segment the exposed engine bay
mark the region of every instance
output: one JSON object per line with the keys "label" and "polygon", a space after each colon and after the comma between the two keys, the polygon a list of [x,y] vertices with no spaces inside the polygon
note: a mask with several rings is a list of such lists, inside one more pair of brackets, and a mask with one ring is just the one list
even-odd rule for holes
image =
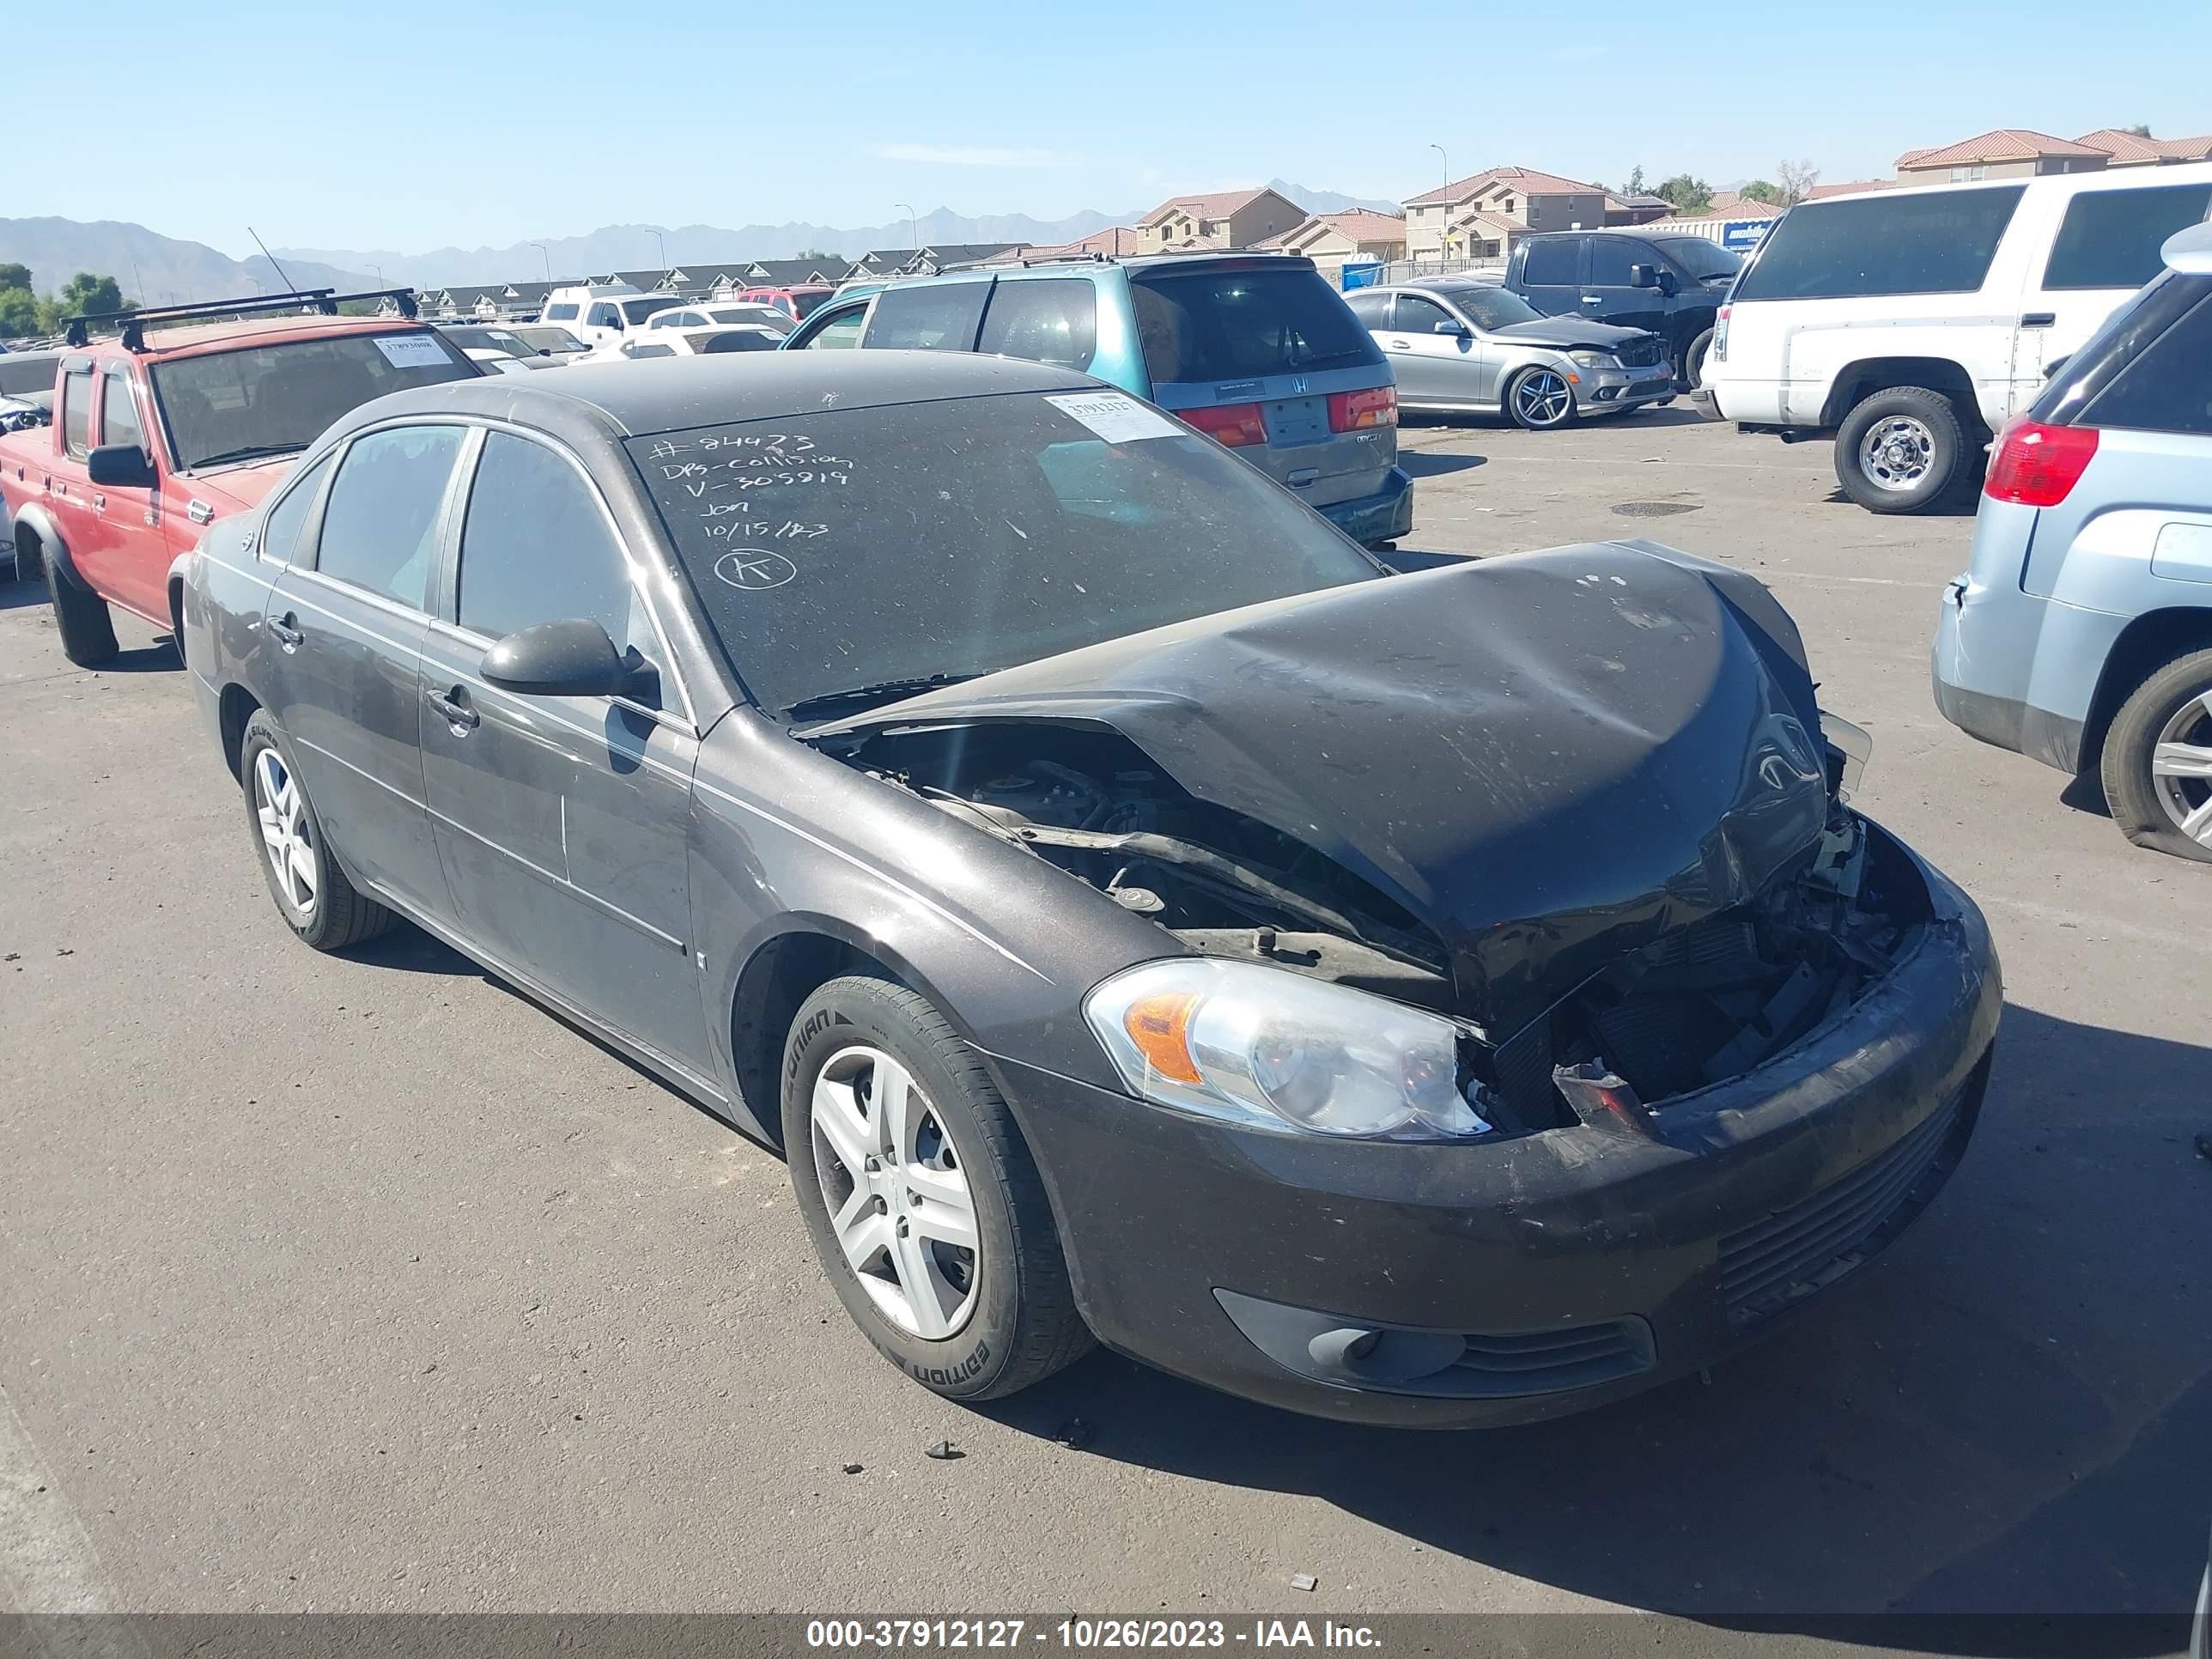
{"label": "exposed engine bay", "polygon": [[1315,847],[1231,807],[1194,796],[1127,738],[1106,726],[985,721],[844,734],[822,745],[843,760],[1046,860],[1206,956],[1258,962],[1372,993],[1465,1021],[1471,1099],[1500,1131],[1543,1129],[1607,1112],[1633,1121],[1668,1101],[1752,1069],[1856,1000],[1898,959],[1928,910],[1926,891],[1908,857],[1841,803],[1839,757],[1831,751],[1828,820],[1813,846],[1747,902],[1653,926],[1652,937],[1568,990],[1543,1014],[1497,1042],[1477,1024],[1444,939],[1395,899]]}

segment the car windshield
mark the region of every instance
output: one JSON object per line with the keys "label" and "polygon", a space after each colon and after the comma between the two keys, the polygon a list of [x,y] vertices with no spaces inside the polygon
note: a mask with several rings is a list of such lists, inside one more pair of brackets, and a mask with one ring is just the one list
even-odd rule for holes
{"label": "car windshield", "polygon": [[52,393],[55,384],[56,360],[51,357],[26,357],[0,358],[0,395],[21,398],[37,393]]}
{"label": "car windshield", "polygon": [[1481,330],[1496,330],[1539,319],[1541,314],[1519,295],[1498,286],[1470,286],[1437,290],[1452,302]]}
{"label": "car windshield", "polygon": [[622,301],[619,304],[619,309],[628,326],[635,326],[659,313],[676,307],[683,303],[679,297],[672,295]]}
{"label": "car windshield", "polygon": [[187,468],[303,449],[335,420],[361,404],[387,392],[474,376],[477,371],[459,348],[428,330],[325,337],[217,352],[157,363],[152,370],[153,385],[178,467]]}
{"label": "car windshield", "polygon": [[535,351],[540,349],[559,352],[579,351],[584,349],[581,342],[565,329],[546,325],[516,329],[515,333]]}
{"label": "car windshield", "polygon": [[634,437],[626,442],[731,667],[763,707],[786,715],[872,686],[970,677],[1194,617],[1379,576],[1380,568],[1326,523],[1228,451],[1120,392],[1099,390],[1060,394],[1019,394],[823,412]]}
{"label": "car windshield", "polygon": [[759,325],[787,332],[789,319],[781,311],[771,306],[742,304],[710,308],[706,314],[712,321],[722,324]]}
{"label": "car windshield", "polygon": [[1692,237],[1658,238],[1654,244],[1696,280],[1702,281],[1732,277],[1741,268],[1743,260],[1737,254],[1705,239]]}
{"label": "car windshield", "polygon": [[465,349],[490,349],[517,358],[534,356],[534,349],[516,333],[504,329],[459,327],[442,330],[448,338]]}

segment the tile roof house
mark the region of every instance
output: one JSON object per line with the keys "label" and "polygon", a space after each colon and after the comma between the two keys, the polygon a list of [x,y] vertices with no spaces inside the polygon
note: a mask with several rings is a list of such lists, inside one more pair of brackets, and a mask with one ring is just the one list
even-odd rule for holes
{"label": "tile roof house", "polygon": [[1607,193],[1604,204],[1604,223],[1609,227],[1641,225],[1674,215],[1674,205],[1666,198],[1646,193],[1619,194]]}
{"label": "tile roof house", "polygon": [[1027,250],[1028,244],[1000,242],[997,243],[960,245],[930,245],[920,250],[909,261],[908,270],[923,274],[931,274],[992,261],[999,257]]}
{"label": "tile roof house", "polygon": [[1133,255],[1139,250],[1140,234],[1133,227],[1119,226],[1107,228],[1071,243],[1048,246],[1034,246],[1026,250],[1022,257],[1030,260],[1074,258],[1095,255],[1110,257]]}
{"label": "tile roof house", "polygon": [[1834,197],[1897,188],[1899,182],[1895,179],[1871,179],[1814,184],[1807,193],[1807,200],[1819,200]]}
{"label": "tile roof house", "polygon": [[2106,167],[2158,165],[2212,160],[2212,135],[2174,139],[2159,139],[2112,129],[2103,129],[2082,135],[2075,143],[2106,155]]}
{"label": "tile roof house", "polygon": [[1771,220],[1778,218],[1786,210],[1784,207],[1743,197],[1732,190],[1713,192],[1710,207],[1699,216],[1734,220]]}
{"label": "tile roof house", "polygon": [[1347,261],[1363,258],[1391,261],[1406,257],[1406,224],[1401,217],[1362,210],[1311,216],[1297,226],[1255,244],[1255,248],[1309,257],[1327,273],[1338,273]]}
{"label": "tile roof house", "polygon": [[1922,184],[2032,176],[2098,170],[2107,165],[2107,154],[2090,146],[2029,130],[1995,130],[1950,145],[1910,150],[1897,158],[1897,172],[1899,183]]}
{"label": "tile roof house", "polygon": [[[1607,193],[1599,186],[1524,167],[1496,167],[1406,199],[1408,254],[1413,259],[1486,258],[1506,252],[1508,242],[1530,232],[1598,228],[1605,224]],[[1496,222],[1486,225],[1461,224],[1477,214]],[[1476,251],[1479,244],[1492,241],[1498,245],[1491,255]]]}
{"label": "tile roof house", "polygon": [[1230,249],[1252,246],[1268,237],[1292,229],[1308,218],[1304,210],[1274,190],[1264,187],[1175,198],[1161,204],[1138,221],[1139,253],[1147,253],[1206,248]]}

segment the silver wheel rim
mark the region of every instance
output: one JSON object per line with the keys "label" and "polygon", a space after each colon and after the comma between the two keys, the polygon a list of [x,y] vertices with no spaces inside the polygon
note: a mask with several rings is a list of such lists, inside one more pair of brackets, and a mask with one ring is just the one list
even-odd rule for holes
{"label": "silver wheel rim", "polygon": [[2153,749],[2151,769],[2154,789],[2167,816],[2179,831],[2201,845],[2212,847],[2212,690],[2207,690],[2184,704],[2164,726]]}
{"label": "silver wheel rim", "polygon": [[304,921],[313,914],[319,889],[319,860],[303,793],[279,753],[266,747],[257,754],[253,771],[256,811],[265,854],[278,890],[287,906]]}
{"label": "silver wheel rim", "polygon": [[833,1054],[817,1076],[811,1108],[815,1167],[834,1235],[849,1267],[879,1311],[901,1329],[933,1341],[951,1337],[965,1325],[973,1311],[980,1276],[979,1229],[966,1176],[934,1108],[903,1065],[881,1049],[856,1045]]}
{"label": "silver wheel rim", "polygon": [[1514,392],[1515,410],[1526,424],[1542,428],[1558,423],[1572,406],[1571,392],[1562,375],[1547,368],[1527,373],[1516,384]]}
{"label": "silver wheel rim", "polygon": [[1921,485],[1932,468],[1935,441],[1931,428],[1917,417],[1892,415],[1875,421],[1857,446],[1861,473],[1879,489],[1893,492],[1905,492]]}

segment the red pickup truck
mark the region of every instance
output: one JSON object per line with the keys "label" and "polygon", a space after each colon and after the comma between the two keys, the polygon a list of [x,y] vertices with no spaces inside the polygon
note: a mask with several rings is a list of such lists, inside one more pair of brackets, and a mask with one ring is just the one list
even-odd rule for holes
{"label": "red pickup truck", "polygon": [[257,506],[303,449],[340,415],[386,392],[479,374],[477,366],[432,330],[408,318],[236,314],[278,303],[263,298],[96,319],[114,324],[114,335],[95,338],[80,326],[58,356],[50,425],[0,433],[0,487],[20,580],[44,572],[66,657],[82,666],[97,666],[117,653],[111,605],[173,632],[179,595],[171,565],[192,549],[209,520]]}

